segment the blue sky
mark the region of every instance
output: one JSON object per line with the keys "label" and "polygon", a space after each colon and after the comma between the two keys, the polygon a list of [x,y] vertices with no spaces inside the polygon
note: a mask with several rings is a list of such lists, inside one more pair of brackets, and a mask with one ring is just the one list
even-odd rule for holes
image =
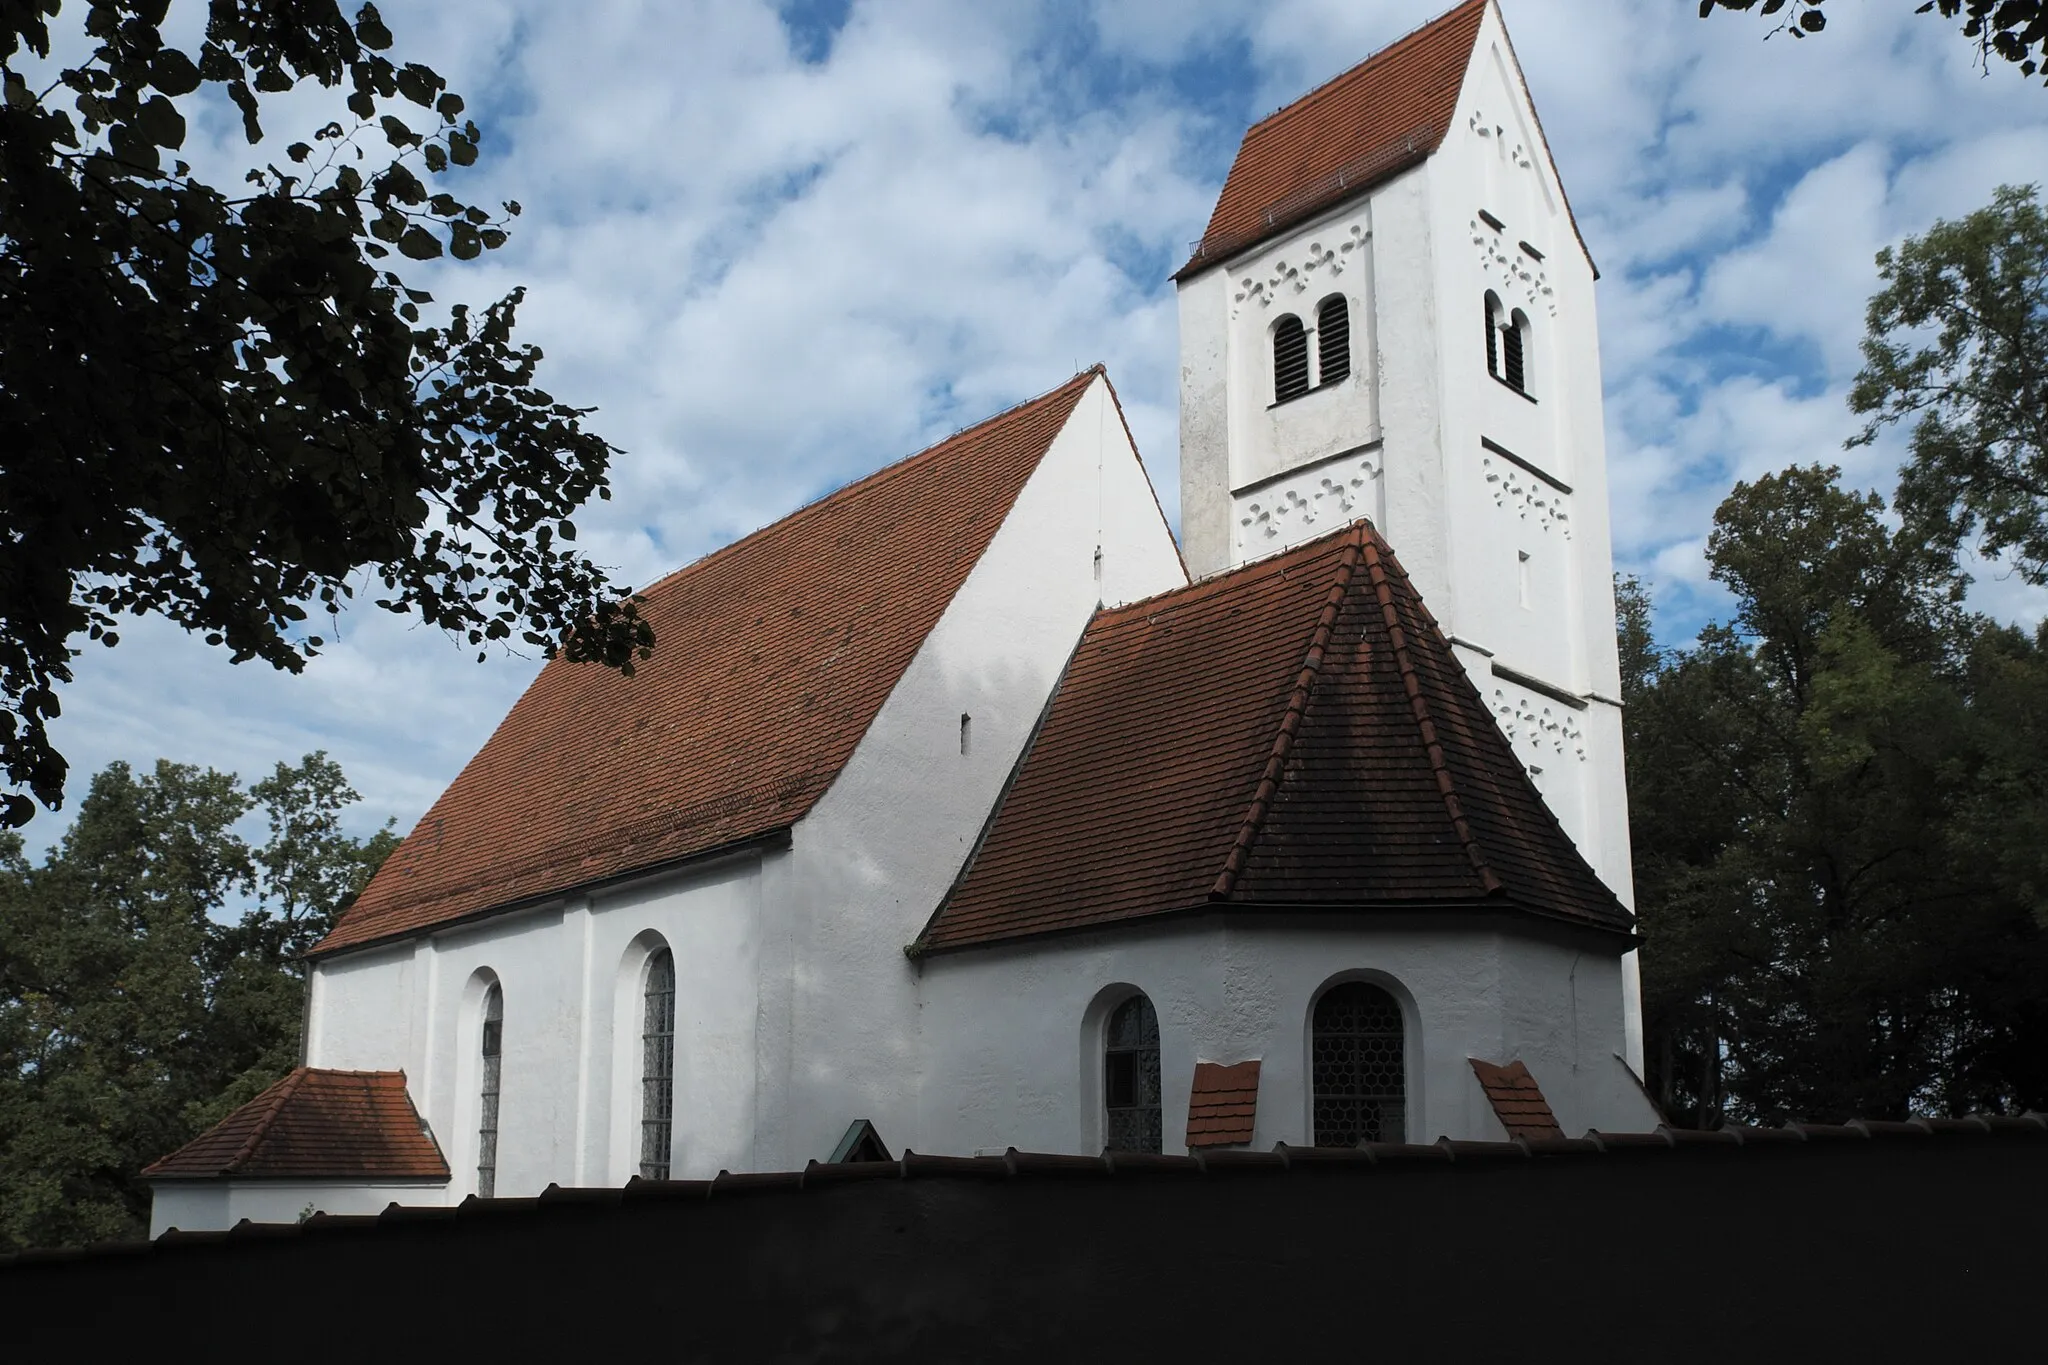
{"label": "blue sky", "polygon": [[[598,410],[592,424],[618,447],[613,499],[578,518],[584,546],[628,582],[644,583],[879,465],[1100,361],[1107,364],[1169,512],[1177,504],[1175,308],[1168,274],[1200,231],[1244,126],[1437,13],[1442,0],[1089,0],[971,5],[924,0],[662,0],[391,0],[382,7],[402,55],[440,69],[485,128],[484,157],[463,187],[474,201],[522,200],[512,244],[482,262],[432,271],[439,298],[481,301],[526,284],[522,334],[546,348],[545,388]],[[1691,1],[1502,0],[1505,15],[1581,228],[1603,273],[1599,299],[1617,565],[1652,581],[1671,644],[1725,607],[1700,559],[1713,508],[1736,479],[1815,459],[1842,463],[1856,482],[1888,491],[1899,445],[1841,451],[1857,424],[1844,405],[1878,247],[1984,204],[1998,183],[2048,180],[2048,92],[2001,63],[1984,73],[1954,30],[1899,0],[1840,6],[1823,35],[1796,43],[1751,15],[1698,20]],[[158,623],[124,628],[119,649],[84,652],[54,736],[73,761],[73,797],[106,761],[172,758],[256,775],[318,747],[337,756],[366,797],[358,824],[412,823],[486,737],[539,665],[512,655],[484,663],[434,632],[365,612],[339,622],[340,642],[298,678],[242,666]],[[2038,620],[2043,597],[1987,570],[1977,603],[2009,619]],[[228,121],[195,124],[195,159],[225,168],[246,154]],[[57,837],[65,817],[42,816],[28,831],[32,849]]]}

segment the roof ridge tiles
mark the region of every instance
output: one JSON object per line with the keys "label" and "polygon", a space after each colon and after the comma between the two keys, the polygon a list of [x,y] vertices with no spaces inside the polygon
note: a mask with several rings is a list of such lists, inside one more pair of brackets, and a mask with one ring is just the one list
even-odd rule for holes
{"label": "roof ridge tiles", "polygon": [[[1390,578],[1382,551],[1373,538],[1367,538],[1363,547],[1368,576],[1381,610],[1403,685],[1448,817],[1484,890],[1490,895],[1504,890],[1504,884],[1491,866],[1467,820],[1427,700],[1424,695],[1394,601]],[[1401,572],[1396,561],[1393,571]]]}
{"label": "roof ridge tiles", "polygon": [[1314,628],[1286,710],[1275,735],[1261,778],[1210,894],[1212,900],[1227,900],[1230,896],[1282,780],[1287,759],[1309,703],[1340,610],[1348,592],[1361,553],[1362,535],[1353,529],[1333,575],[1331,584]]}
{"label": "roof ridge tiles", "polygon": [[224,1174],[237,1172],[253,1157],[269,1135],[271,1127],[304,1082],[311,1069],[301,1065],[295,1068],[259,1096],[257,1103],[268,1102],[254,1117],[250,1133],[235,1153],[223,1166]]}

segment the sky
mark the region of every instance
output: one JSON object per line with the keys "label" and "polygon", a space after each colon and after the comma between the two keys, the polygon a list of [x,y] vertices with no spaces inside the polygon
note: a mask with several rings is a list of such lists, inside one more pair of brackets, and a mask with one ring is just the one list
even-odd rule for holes
{"label": "sky", "polygon": [[[453,188],[472,202],[521,201],[511,244],[477,262],[419,272],[440,299],[482,303],[524,284],[520,336],[547,352],[540,381],[617,447],[612,498],[579,515],[580,543],[621,582],[641,586],[839,486],[1100,362],[1106,364],[1169,517],[1177,517],[1177,321],[1171,274],[1200,233],[1245,126],[1434,16],[1448,0],[1054,0],[1041,4],[906,0],[385,0],[397,56],[441,71],[484,129],[483,157]],[[1714,507],[1735,482],[1796,463],[1839,462],[1853,484],[1889,491],[1901,441],[1843,451],[1860,424],[1845,406],[1879,248],[1984,205],[1998,184],[2048,181],[2048,91],[2001,61],[1985,72],[1954,27],[1902,0],[1829,5],[1826,33],[1797,42],[1752,14],[1699,19],[1692,1],[1501,0],[1506,21],[1581,229],[1597,264],[1616,567],[1652,585],[1663,643],[1679,644],[1728,607],[1702,557]],[[337,758],[364,797],[352,826],[408,829],[486,738],[539,668],[537,656],[476,656],[441,634],[366,608],[321,632],[339,638],[298,677],[242,664],[158,621],[124,625],[117,649],[84,646],[52,735],[73,765],[66,812],[40,815],[26,832],[33,851],[57,839],[91,774],[117,758],[144,768],[160,757],[258,776],[317,748]],[[2040,620],[2048,597],[1982,565],[1974,603],[2006,620]],[[248,165],[236,123],[196,117],[188,153],[203,170]],[[303,133],[281,113],[265,121],[278,146]],[[172,31],[198,11],[179,0]]]}

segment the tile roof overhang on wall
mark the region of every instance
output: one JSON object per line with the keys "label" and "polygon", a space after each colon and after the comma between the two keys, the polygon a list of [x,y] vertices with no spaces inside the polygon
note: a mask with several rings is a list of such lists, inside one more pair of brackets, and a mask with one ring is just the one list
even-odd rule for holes
{"label": "tile roof overhang on wall", "polygon": [[1182,279],[1221,264],[1228,258],[1423,161],[1441,145],[1451,124],[1485,9],[1485,0],[1468,0],[1247,130],[1203,237],[1175,278]]}
{"label": "tile roof overhang on wall", "polygon": [[195,1140],[142,1170],[145,1179],[355,1179],[401,1181],[447,1181],[450,1172],[441,1152],[417,1115],[402,1072],[336,1071],[299,1067]]}
{"label": "tile roof overhang on wall", "polygon": [[833,781],[1101,367],[1095,367],[1054,390],[861,480],[678,572],[647,590],[643,609],[657,635],[656,653],[629,678],[598,666],[553,660],[318,947],[316,955],[381,942],[786,833]]}
{"label": "tile roof overhang on wall", "polygon": [[1620,949],[1632,941],[1633,918],[1585,861],[1543,801],[1384,540],[1366,522],[1272,558],[1094,618],[974,855],[912,952],[960,949],[1056,933],[1103,929],[1185,912],[1506,911],[1601,931]]}

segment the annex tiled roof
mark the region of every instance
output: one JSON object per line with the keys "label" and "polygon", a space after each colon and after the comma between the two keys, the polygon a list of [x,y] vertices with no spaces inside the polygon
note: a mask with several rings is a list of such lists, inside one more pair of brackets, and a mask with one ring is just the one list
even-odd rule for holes
{"label": "annex tiled roof", "polygon": [[1227,1066],[1209,1062],[1197,1062],[1191,1091],[1186,1146],[1196,1148],[1250,1143],[1253,1139],[1261,1062],[1253,1060]]}
{"label": "annex tiled roof", "polygon": [[1562,1138],[1563,1133],[1534,1078],[1524,1063],[1518,1059],[1503,1067],[1470,1057],[1470,1064],[1496,1115],[1511,1138],[1534,1140]]}
{"label": "annex tiled roof", "polygon": [[784,829],[803,816],[835,778],[918,648],[987,545],[1098,369],[907,458],[679,571],[646,591],[643,610],[658,636],[654,655],[629,678],[593,665],[551,662],[315,952],[362,945],[670,862]]}
{"label": "annex tiled roof", "polygon": [[1559,827],[1385,542],[1366,522],[1195,585],[1097,615],[1072,658],[1047,713],[967,867],[913,950],[938,951],[1122,923],[1187,910],[1508,908],[1625,933],[1634,922]]}
{"label": "annex tiled roof", "polygon": [[410,1099],[403,1072],[336,1071],[300,1067],[196,1139],[143,1170],[144,1178],[343,1178],[447,1180],[450,1171],[436,1143],[424,1127]]}
{"label": "annex tiled roof", "polygon": [[1206,269],[1270,236],[1423,160],[1439,147],[1448,131],[1485,8],[1485,0],[1468,0],[1254,126],[1246,132],[1202,240],[1180,276]]}

